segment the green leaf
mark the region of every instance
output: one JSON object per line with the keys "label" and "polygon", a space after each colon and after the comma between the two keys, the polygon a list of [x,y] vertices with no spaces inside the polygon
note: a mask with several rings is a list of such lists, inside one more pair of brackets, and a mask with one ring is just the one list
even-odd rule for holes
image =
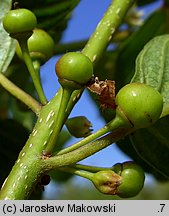
{"label": "green leaf", "polygon": [[[169,149],[169,144],[168,139],[169,141],[168,128],[168,123],[169,117],[160,119],[156,124],[150,127],[145,129],[141,129],[135,132],[129,136],[125,137],[125,139],[122,139],[117,142],[117,146],[126,154],[130,157],[137,163],[147,172],[153,175],[159,180],[161,181],[165,181],[169,179],[168,172],[168,166],[167,166],[169,158],[168,159]],[[161,127],[165,129],[161,135],[159,131],[158,131]],[[158,133],[154,135],[154,132]],[[163,156],[164,153],[164,158]]]}
{"label": "green leaf", "polygon": [[15,51],[15,49],[16,41],[10,37],[6,31],[4,29],[2,23],[3,18],[6,13],[10,10],[11,6],[11,0],[2,0],[0,4],[1,4],[0,17],[0,72],[5,72],[11,61],[14,55]]}
{"label": "green leaf", "polygon": [[0,174],[1,176],[0,181],[0,185],[1,185],[9,173],[14,163],[17,158],[19,153],[24,145],[29,135],[28,131],[20,124],[16,121],[11,119],[7,119],[3,120],[0,120],[0,156],[1,154],[0,161]]}
{"label": "green leaf", "polygon": [[146,163],[157,171],[162,175],[167,178],[169,179],[169,170],[168,166],[169,162],[169,135],[168,131],[169,125],[169,116],[168,116],[159,120],[157,123],[150,127],[143,129],[137,131],[131,135],[130,136],[131,142],[133,146],[138,154]]}
{"label": "green leaf", "polygon": [[129,37],[121,46],[120,50],[119,55],[116,62],[116,71],[115,75],[116,87],[117,91],[123,86],[128,83],[129,83],[131,79],[134,74],[135,68],[135,61],[137,56],[147,42],[157,35],[164,34],[166,31],[165,26],[165,22],[167,26],[168,25],[165,20],[165,15],[166,11],[162,9],[156,11],[148,17],[144,24]]}
{"label": "green leaf", "polygon": [[150,85],[159,91],[163,97],[164,105],[164,109],[162,115],[163,116],[164,116],[169,114],[168,103],[169,105],[169,34],[165,34],[167,35],[158,36],[153,39],[146,44],[144,48],[140,53],[137,58],[136,63],[136,69],[134,77],[132,78],[131,82],[137,82],[146,83]]}
{"label": "green leaf", "polygon": [[[138,130],[134,134],[130,135],[130,139],[133,146],[138,155],[153,169],[164,177],[169,178],[169,170],[167,164],[169,164],[169,135],[168,131],[169,127],[169,111],[168,107],[169,101],[169,35],[168,34],[164,35],[158,36],[148,42],[143,49],[139,54],[136,61],[136,71],[134,76],[130,82],[138,82],[145,83],[152,86],[156,89],[162,94],[164,102],[164,107],[162,115],[164,117],[159,120],[153,126],[143,129]],[[129,154],[134,155],[134,154],[127,150]]]}
{"label": "green leaf", "polygon": [[166,176],[165,178],[158,170],[153,168],[143,157],[141,151],[140,154],[137,151],[134,145],[134,144],[131,143],[131,140],[129,136],[128,136],[124,138],[126,139],[122,139],[117,142],[117,145],[120,150],[121,150],[131,158],[144,169],[144,171],[153,175],[159,180],[162,181],[166,180]]}

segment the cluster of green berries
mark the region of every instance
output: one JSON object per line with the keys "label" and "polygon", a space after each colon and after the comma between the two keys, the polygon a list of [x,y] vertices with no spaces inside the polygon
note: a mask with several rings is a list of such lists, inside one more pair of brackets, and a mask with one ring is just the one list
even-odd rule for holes
{"label": "cluster of green berries", "polygon": [[[116,97],[116,103],[117,107],[116,111],[122,118],[125,117],[136,129],[146,127],[154,123],[159,117],[162,111],[163,104],[163,100],[161,95],[153,88],[147,85],[138,83],[131,83],[122,88],[118,93]],[[52,39],[47,33],[42,30],[36,29],[37,21],[35,16],[30,10],[24,9],[16,9],[8,12],[3,20],[3,25],[5,30],[13,37],[17,39],[22,37],[28,33],[32,35],[28,41],[28,45],[32,58],[39,58],[42,63],[45,59],[49,59],[52,55],[54,46],[54,43]],[[61,84],[68,87],[76,89],[80,88],[84,85],[89,82],[93,75],[93,65],[90,59],[81,52],[69,52],[62,56],[56,64],[56,73]],[[21,58],[21,52],[19,48],[17,48],[17,53]]]}
{"label": "cluster of green berries", "polygon": [[[123,120],[125,125],[127,123],[136,129],[147,127],[156,122],[160,117],[163,107],[163,99],[159,92],[150,86],[139,83],[132,83],[123,87],[117,94],[115,101],[117,106],[116,110],[116,114]],[[53,55],[54,43],[51,37],[44,31],[36,28],[37,22],[35,15],[30,11],[26,9],[16,9],[8,12],[8,14],[4,17],[3,22],[4,29],[14,38],[19,40],[25,37],[29,38],[28,42],[28,46],[32,59],[38,58],[42,63]],[[136,164],[127,162],[128,163],[118,164],[114,167],[117,172],[110,170],[105,170],[95,173],[92,180],[97,189],[103,193],[110,194],[116,194],[122,197],[128,197],[135,196],[142,189],[144,182],[144,178],[145,178],[143,170]],[[89,82],[93,75],[93,65],[90,59],[81,52],[69,52],[62,56],[56,64],[56,73],[61,84],[64,87],[72,89],[77,89],[81,88]],[[90,134],[89,127],[92,125],[83,118],[83,122],[88,126],[83,130],[83,134],[75,134],[76,137],[84,137]],[[79,119],[75,118],[67,121],[67,126],[70,131],[72,126],[72,122],[76,121],[80,123]],[[21,51],[17,45],[17,52],[19,57],[22,58]],[[84,129],[84,125],[81,126]]]}
{"label": "cluster of green berries", "polygon": [[[27,9],[22,8],[18,9],[10,10],[3,19],[3,26],[6,31],[10,34],[10,36],[18,40],[19,41],[24,39],[28,40],[28,47],[32,60],[37,60],[41,62],[42,63],[46,62],[53,54],[54,48],[54,42],[52,38],[48,33],[41,29],[36,28],[37,24],[37,20],[35,15],[34,14],[34,13]],[[22,60],[22,53],[18,43],[17,45],[16,50],[16,51],[20,59],[21,58]]]}

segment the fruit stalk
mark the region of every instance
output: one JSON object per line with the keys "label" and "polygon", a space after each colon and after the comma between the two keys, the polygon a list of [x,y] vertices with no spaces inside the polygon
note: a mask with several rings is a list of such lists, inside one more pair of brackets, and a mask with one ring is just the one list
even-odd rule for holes
{"label": "fruit stalk", "polygon": [[70,146],[60,151],[59,151],[57,155],[61,155],[72,151],[86,145],[87,144],[95,140],[100,137],[109,132],[114,132],[117,130],[115,129],[124,128],[128,129],[127,128],[132,130],[131,125],[127,123],[124,122],[123,119],[119,118],[118,114],[113,120],[100,129],[94,133],[88,136],[82,140],[81,140],[73,145]]}
{"label": "fruit stalk", "polygon": [[55,121],[53,120],[52,132],[47,144],[47,146],[43,153],[44,155],[48,155],[52,154],[52,152],[57,140],[56,140],[59,134],[64,123],[65,117],[65,113],[67,105],[69,101],[70,97],[72,93],[72,91],[70,89],[64,88],[62,90],[62,96],[58,111],[56,120]]}
{"label": "fruit stalk", "polygon": [[76,163],[88,157],[105,148],[111,144],[117,141],[124,136],[130,133],[131,131],[127,128],[120,128],[111,133],[110,133],[90,143],[79,148],[64,154],[51,157],[44,161],[44,166],[46,171],[50,171],[51,170],[56,169],[62,166],[66,166],[71,164]]}
{"label": "fruit stalk", "polygon": [[29,54],[29,52],[27,44],[27,40],[23,39],[19,39],[18,41],[21,48],[23,57],[26,65],[32,78],[33,82],[38,94],[40,100],[43,105],[45,105],[47,102],[47,100],[44,94],[44,92],[40,81],[39,76],[36,72],[33,65],[31,58]]}

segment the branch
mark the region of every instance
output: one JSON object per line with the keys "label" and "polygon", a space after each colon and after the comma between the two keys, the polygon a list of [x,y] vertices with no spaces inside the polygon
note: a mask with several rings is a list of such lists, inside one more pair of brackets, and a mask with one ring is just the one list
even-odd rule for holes
{"label": "branch", "polygon": [[120,0],[122,1],[117,0],[113,0],[111,4],[105,14],[101,21],[99,23],[95,31],[82,51],[85,55],[89,57],[94,64],[99,59],[103,52],[104,51],[111,40],[113,35],[119,26],[122,22],[122,20],[126,13],[129,8],[133,2],[133,0]]}
{"label": "branch", "polygon": [[112,133],[110,133],[95,141],[81,147],[75,150],[65,154],[51,157],[45,160],[44,163],[45,170],[48,171],[55,169],[56,169],[59,167],[70,165],[77,162],[82,160],[94,154],[103,149],[122,138],[130,133],[131,133],[131,128],[120,128],[118,129]]}
{"label": "branch", "polygon": [[21,89],[17,86],[1,73],[0,74],[0,85],[1,85],[10,93],[25,104],[38,116],[41,109],[41,105],[33,98],[28,94]]}

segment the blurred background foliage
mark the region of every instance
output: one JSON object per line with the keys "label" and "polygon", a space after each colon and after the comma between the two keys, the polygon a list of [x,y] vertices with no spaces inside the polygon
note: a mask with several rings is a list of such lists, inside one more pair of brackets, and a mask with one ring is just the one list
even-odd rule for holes
{"label": "blurred background foliage", "polygon": [[[116,92],[124,85],[130,81],[134,74],[135,68],[135,59],[143,47],[149,40],[158,35],[169,33],[169,12],[168,1],[163,1],[160,8],[157,9],[148,16],[143,16],[139,11],[159,1],[147,0],[137,0],[126,16],[123,23],[115,34],[109,46],[96,66],[95,71],[95,75],[101,80],[109,79],[116,81]],[[23,104],[10,95],[0,87],[0,152],[1,156],[0,163],[1,176],[0,181],[0,185],[4,181],[16,159],[19,152],[27,139],[36,119],[35,115]],[[12,3],[19,2],[20,7],[24,7],[30,9],[36,14],[38,22],[38,27],[46,30],[53,38],[56,44],[55,55],[61,54],[70,51],[77,50],[81,50],[84,46],[88,38],[82,41],[75,41],[72,43],[64,44],[60,43],[65,31],[72,16],[73,10],[81,0],[35,0],[16,0]],[[138,155],[135,149],[131,144],[129,137],[117,143],[120,149],[143,167],[145,171],[155,176],[157,180],[154,184],[149,183],[135,199],[169,199],[169,184],[166,177],[161,174],[158,169],[154,169],[152,164],[160,150],[153,152],[153,159],[151,155],[147,156],[146,161]],[[51,196],[52,199],[115,199],[117,197],[106,196],[96,191],[94,187],[87,183],[75,185],[78,180],[72,181],[72,175],[58,171],[51,173],[52,183],[61,190],[56,191],[56,195]],[[5,73],[7,77],[20,87],[36,98],[36,93],[25,65],[15,55],[8,69]],[[100,111],[100,116],[107,122],[113,118],[111,117],[115,114],[113,110],[109,109],[101,111],[98,99],[94,94],[89,93],[92,99]],[[72,137],[66,130],[61,133],[59,141],[59,146],[63,146]],[[32,199],[38,198],[42,196],[43,190],[38,193],[35,189]],[[162,165],[166,169],[169,163],[169,156],[167,162],[163,161]],[[142,153],[147,149],[141,149]],[[165,126],[169,125],[167,120]],[[151,160],[151,164],[146,162]],[[161,146],[161,152],[164,151]],[[162,155],[160,160],[163,160]],[[167,151],[169,146],[168,143]],[[22,71],[22,76],[20,75]]]}

